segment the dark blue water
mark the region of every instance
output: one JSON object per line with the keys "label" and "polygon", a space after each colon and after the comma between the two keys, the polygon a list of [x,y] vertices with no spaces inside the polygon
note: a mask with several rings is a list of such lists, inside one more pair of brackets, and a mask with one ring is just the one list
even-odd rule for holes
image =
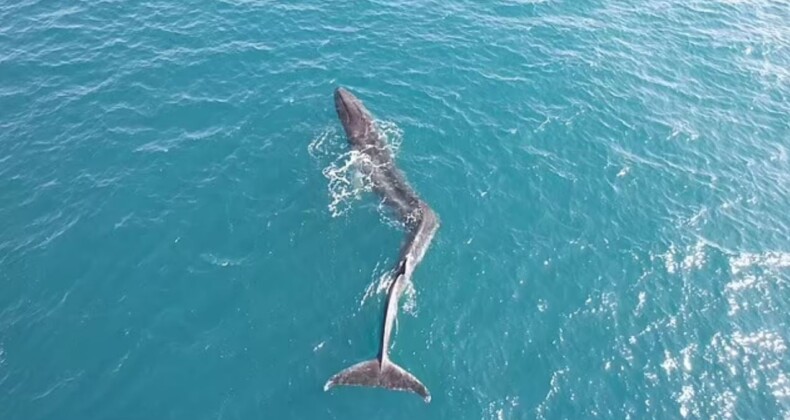
{"label": "dark blue water", "polygon": [[[22,0],[0,4],[0,419],[496,418],[787,418],[790,414],[790,24],[790,5],[772,0],[455,2],[421,1],[93,1],[51,2]],[[403,302],[391,358],[421,379],[434,395],[430,406],[410,394],[366,389],[321,389],[328,378],[342,368],[376,355],[386,276],[396,258],[404,231],[357,174],[334,109],[331,91],[340,84],[353,90],[376,116],[411,184],[441,217],[442,225]]]}

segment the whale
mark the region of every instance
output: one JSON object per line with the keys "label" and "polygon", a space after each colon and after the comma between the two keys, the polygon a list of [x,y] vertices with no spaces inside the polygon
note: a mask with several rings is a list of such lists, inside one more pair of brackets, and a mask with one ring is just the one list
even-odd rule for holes
{"label": "whale", "polygon": [[355,364],[332,376],[323,387],[325,391],[337,386],[353,386],[376,387],[415,393],[427,403],[432,399],[428,388],[412,374],[392,361],[389,355],[390,342],[398,312],[400,298],[425,254],[440,225],[439,217],[427,203],[423,201],[408,183],[403,173],[396,165],[385,138],[377,129],[374,118],[361,101],[347,89],[338,86],[334,93],[335,108],[351,148],[358,154],[358,169],[370,181],[372,188],[386,206],[392,209],[405,228],[405,240],[400,250],[398,261],[390,275],[392,280],[388,289],[382,324],[379,350],[376,358]]}

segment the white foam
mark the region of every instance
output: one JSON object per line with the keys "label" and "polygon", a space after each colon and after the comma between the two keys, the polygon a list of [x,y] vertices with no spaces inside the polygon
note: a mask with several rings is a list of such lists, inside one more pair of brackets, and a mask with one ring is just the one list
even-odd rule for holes
{"label": "white foam", "polygon": [[775,332],[763,330],[755,333],[746,334],[736,331],[732,336],[733,342],[744,348],[747,354],[758,354],[762,352],[768,352],[780,355],[787,351],[787,347],[781,335]]}
{"label": "white foam", "polygon": [[353,202],[359,199],[362,193],[371,190],[371,183],[363,177],[360,173],[356,171],[356,167],[362,160],[366,159],[366,155],[351,151],[342,155],[323,169],[322,173],[328,182],[328,190],[331,198],[328,207],[332,217],[338,217],[344,214],[350,209]]}
{"label": "white foam", "polygon": [[386,144],[393,155],[397,155],[403,142],[403,131],[395,122],[389,121],[376,121],[376,126],[379,133],[384,139]]}
{"label": "white foam", "polygon": [[322,169],[322,173],[328,182],[327,186],[330,198],[328,209],[333,217],[337,217],[345,213],[353,202],[364,189],[364,184],[353,180],[354,164],[359,155],[349,151],[346,143],[334,127],[327,127],[317,134],[309,144],[307,148],[309,155],[321,164],[326,166]]}
{"label": "white foam", "polygon": [[536,414],[537,418],[546,418],[546,411],[551,401],[561,392],[561,382],[568,373],[570,369],[566,367],[561,369],[560,369],[553,372],[550,380],[550,386],[549,390],[541,402],[536,409]]}
{"label": "white foam", "polygon": [[637,306],[634,313],[638,314],[642,311],[646,302],[647,296],[646,292],[642,291],[641,290],[638,294],[638,301]]}
{"label": "white foam", "polygon": [[680,394],[677,401],[680,405],[680,412],[681,416],[685,418],[692,414],[696,417],[698,416],[698,412],[694,406],[695,389],[690,385],[684,385]]}
{"label": "white foam", "polygon": [[702,268],[706,261],[705,244],[699,240],[694,246],[687,249],[687,254],[683,260],[682,266],[685,271],[690,271],[694,269]]}
{"label": "white foam", "polygon": [[417,295],[413,283],[410,281],[406,283],[405,288],[401,297],[401,305],[403,312],[413,316],[417,316]]}
{"label": "white foam", "polygon": [[545,312],[548,308],[548,304],[545,300],[541,299],[539,299],[537,305],[537,309],[541,312]]}
{"label": "white foam", "polygon": [[[321,172],[327,180],[327,186],[330,198],[328,209],[333,218],[344,215],[363,194],[372,190],[372,184],[370,178],[357,169],[369,163],[367,156],[354,151],[350,151],[347,142],[335,127],[327,127],[317,134],[308,145],[308,152],[312,158],[326,165]],[[403,132],[394,122],[386,121],[376,121],[377,130],[393,155],[397,154],[403,139]],[[380,211],[385,222],[389,222],[386,211]]]}
{"label": "white foam", "polygon": [[212,253],[204,253],[200,255],[202,259],[210,264],[221,267],[236,266],[240,265],[244,263],[244,258],[233,258],[218,256]]}
{"label": "white foam", "polygon": [[676,255],[677,251],[673,243],[667,252],[659,256],[664,260],[667,273],[674,274],[677,270]]}
{"label": "white foam", "polygon": [[697,344],[692,344],[681,350],[681,354],[683,358],[682,363],[683,367],[686,372],[691,372],[693,368],[692,361],[692,357],[697,348]]}
{"label": "white foam", "polygon": [[334,127],[327,127],[317,134],[313,140],[308,144],[308,152],[315,160],[327,155],[330,152],[331,142],[335,137],[338,137],[337,132]]}
{"label": "white foam", "polygon": [[665,350],[665,358],[664,362],[662,362],[661,366],[665,371],[667,375],[670,375],[673,371],[677,369],[677,361],[674,359],[669,351]]}
{"label": "white foam", "polygon": [[765,253],[743,253],[731,258],[729,262],[732,274],[737,274],[741,271],[749,267],[758,266],[764,269],[771,269],[790,268],[790,252],[767,252]]}
{"label": "white foam", "polygon": [[[380,274],[374,274],[379,272],[379,264],[376,265],[373,276],[374,280],[369,283],[365,290],[359,306],[361,309],[372,297],[380,295],[385,295],[389,290],[393,280],[392,271],[388,270]],[[406,283],[400,299],[401,310],[409,315],[416,316],[417,312],[417,303],[416,290],[411,281]]]}
{"label": "white foam", "polygon": [[680,270],[684,273],[686,273],[703,268],[707,261],[707,247],[706,243],[700,240],[693,245],[687,246],[681,251],[675,244],[671,244],[665,253],[656,256],[663,260],[666,271],[670,274],[676,274]]}
{"label": "white foam", "polygon": [[718,394],[713,396],[713,406],[718,408],[719,414],[722,418],[726,419],[730,419],[734,418],[735,405],[737,401],[737,396],[732,390],[726,390],[720,394]]}

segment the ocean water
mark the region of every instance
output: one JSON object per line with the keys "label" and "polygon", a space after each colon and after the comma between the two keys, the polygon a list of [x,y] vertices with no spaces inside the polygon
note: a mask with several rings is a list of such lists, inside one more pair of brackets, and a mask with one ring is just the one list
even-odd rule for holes
{"label": "ocean water", "polygon": [[[785,0],[387,1],[146,0],[53,2],[22,0],[0,4],[0,419],[268,419],[789,418],[790,408],[790,6]],[[332,101],[333,88],[343,85],[355,92],[376,116],[411,184],[441,217],[442,225],[403,302],[391,357],[422,380],[434,395],[429,406],[410,394],[358,388],[323,390],[324,382],[341,368],[376,355],[387,273],[396,259],[404,232],[356,173]]]}

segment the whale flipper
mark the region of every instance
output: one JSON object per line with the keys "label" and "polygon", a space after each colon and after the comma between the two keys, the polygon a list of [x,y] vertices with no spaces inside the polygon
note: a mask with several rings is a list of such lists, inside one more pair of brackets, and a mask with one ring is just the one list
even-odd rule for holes
{"label": "whale flipper", "polygon": [[356,364],[334,375],[324,386],[325,391],[337,385],[358,386],[378,387],[402,391],[409,391],[420,395],[426,403],[430,402],[431,398],[429,391],[416,377],[404,369],[388,360],[380,362],[378,358]]}

